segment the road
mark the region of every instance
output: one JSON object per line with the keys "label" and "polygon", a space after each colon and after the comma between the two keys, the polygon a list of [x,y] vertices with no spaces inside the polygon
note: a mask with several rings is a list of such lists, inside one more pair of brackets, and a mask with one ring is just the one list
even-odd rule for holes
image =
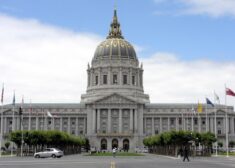
{"label": "road", "polygon": [[80,155],[64,156],[63,158],[57,159],[48,158],[44,159],[37,159],[30,157],[4,157],[0,158],[0,168],[223,168],[235,168],[235,157],[228,157],[230,158],[222,157],[215,157],[195,158],[191,158],[190,162],[182,162],[182,159],[171,157],[161,156],[146,154],[146,156],[130,157],[118,157],[114,158],[112,157],[84,156]]}

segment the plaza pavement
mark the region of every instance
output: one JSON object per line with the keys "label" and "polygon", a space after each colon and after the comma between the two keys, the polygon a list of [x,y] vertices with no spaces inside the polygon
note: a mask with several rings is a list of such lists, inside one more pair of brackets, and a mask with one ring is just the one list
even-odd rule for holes
{"label": "plaza pavement", "polygon": [[115,157],[117,158],[110,157],[88,156],[79,155],[75,155],[65,156],[61,158],[57,159],[48,158],[42,159],[36,159],[32,157],[4,157],[0,158],[0,168],[235,168],[235,157],[202,157],[190,158],[190,162],[182,162],[182,159],[171,157],[146,154],[145,156],[129,157]]}

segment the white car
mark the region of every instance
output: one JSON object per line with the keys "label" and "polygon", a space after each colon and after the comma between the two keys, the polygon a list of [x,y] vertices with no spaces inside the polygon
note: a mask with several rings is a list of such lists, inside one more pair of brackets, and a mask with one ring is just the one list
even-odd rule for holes
{"label": "white car", "polygon": [[235,148],[232,148],[228,151],[231,152],[235,152]]}
{"label": "white car", "polygon": [[44,158],[48,157],[57,158],[55,157],[59,158],[63,156],[64,155],[63,151],[60,150],[56,148],[46,148],[44,151],[35,153],[34,156],[36,158]]}

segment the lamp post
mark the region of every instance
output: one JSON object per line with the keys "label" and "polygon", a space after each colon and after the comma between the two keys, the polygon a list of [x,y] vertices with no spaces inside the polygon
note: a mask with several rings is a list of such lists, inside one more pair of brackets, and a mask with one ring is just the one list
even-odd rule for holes
{"label": "lamp post", "polygon": [[24,144],[23,137],[23,120],[22,116],[24,115],[22,113],[23,111],[21,106],[19,109],[20,123],[21,137],[21,158],[23,155],[23,142]]}

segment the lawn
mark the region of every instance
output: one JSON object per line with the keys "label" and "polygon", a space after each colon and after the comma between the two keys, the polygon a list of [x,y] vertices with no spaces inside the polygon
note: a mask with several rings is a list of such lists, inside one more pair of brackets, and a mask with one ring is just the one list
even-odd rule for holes
{"label": "lawn", "polygon": [[[136,153],[122,152],[118,152],[117,151],[116,156],[145,156],[142,154]],[[112,152],[107,152],[103,153],[99,152],[101,153],[96,153],[85,155],[88,156],[113,156]]]}

